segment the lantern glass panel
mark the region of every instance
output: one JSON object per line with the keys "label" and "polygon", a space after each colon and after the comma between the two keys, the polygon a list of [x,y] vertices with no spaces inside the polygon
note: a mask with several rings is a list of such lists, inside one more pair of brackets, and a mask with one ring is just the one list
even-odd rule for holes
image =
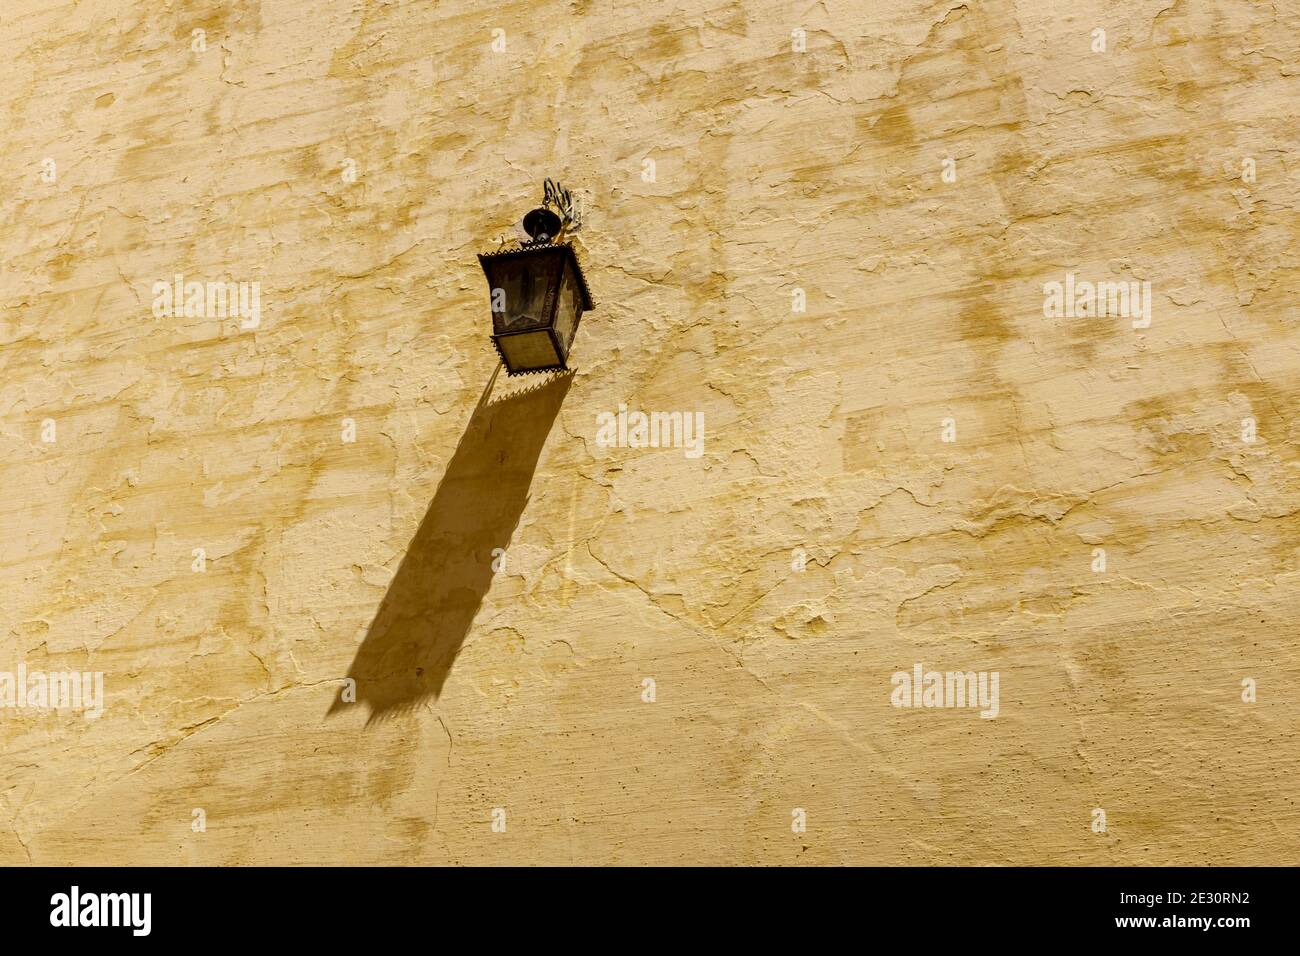
{"label": "lantern glass panel", "polygon": [[561,357],[556,354],[551,335],[547,330],[541,330],[500,336],[497,340],[507,367],[512,372],[518,372],[551,368],[563,364]]}
{"label": "lantern glass panel", "polygon": [[[492,261],[489,266],[494,308],[493,314],[494,332],[500,333],[544,327],[550,324],[551,317],[547,308],[556,273],[555,264],[549,257],[519,256]],[[495,307],[501,307],[503,311],[496,311]]]}
{"label": "lantern glass panel", "polygon": [[572,262],[566,259],[563,266],[555,317],[555,332],[562,356],[567,356],[571,346],[582,310],[582,300]]}

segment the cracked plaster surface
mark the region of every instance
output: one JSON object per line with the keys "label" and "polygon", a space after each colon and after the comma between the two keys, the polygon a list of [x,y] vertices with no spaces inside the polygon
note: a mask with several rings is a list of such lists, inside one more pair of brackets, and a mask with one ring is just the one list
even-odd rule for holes
{"label": "cracked plaster surface", "polygon": [[[95,2],[15,0],[0,13],[6,104],[0,284],[0,668],[104,671],[108,702],[102,718],[8,712],[1,717],[0,861],[11,863],[1294,863],[1297,847],[1297,453],[1300,10],[1242,0],[1114,2],[600,3]],[[540,456],[521,518],[440,694],[383,720],[331,705],[494,369],[483,276],[475,260],[538,198],[546,174],[582,191],[588,218],[576,241],[600,308],[584,317],[572,355],[577,372]],[[1000,717],[891,708],[889,675],[913,665],[1001,672]],[[1152,283],[1151,328],[1112,318],[1044,319],[1042,285],[1069,272]],[[150,287],[174,276],[261,282],[262,322],[153,316]],[[704,413],[705,454],[598,446],[595,417],[619,407]],[[808,810],[808,833],[791,833],[792,807]],[[1092,808],[1106,808],[1108,833],[1090,832]],[[490,831],[492,808],[508,809],[507,833]],[[1259,681],[1258,702],[1240,701],[1244,677]],[[1108,52],[1089,50],[1096,26],[1107,29]]]}

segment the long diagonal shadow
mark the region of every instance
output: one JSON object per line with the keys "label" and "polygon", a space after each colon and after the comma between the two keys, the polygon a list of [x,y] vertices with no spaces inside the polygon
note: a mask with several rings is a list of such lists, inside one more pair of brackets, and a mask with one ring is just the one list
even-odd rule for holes
{"label": "long diagonal shadow", "polygon": [[[355,681],[356,702],[368,705],[370,723],[438,696],[491,583],[493,549],[506,547],[524,510],[539,456],[573,378],[568,372],[531,389],[489,403],[495,372],[478,404],[347,674]],[[346,707],[341,691],[328,713]]]}

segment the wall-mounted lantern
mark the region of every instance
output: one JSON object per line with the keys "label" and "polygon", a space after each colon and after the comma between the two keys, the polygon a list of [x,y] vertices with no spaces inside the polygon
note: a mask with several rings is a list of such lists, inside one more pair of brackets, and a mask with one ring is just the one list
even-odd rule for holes
{"label": "wall-mounted lantern", "polygon": [[[532,210],[524,217],[523,228],[530,238],[516,247],[478,256],[490,288],[494,343],[509,375],[567,369],[567,359],[582,313],[595,307],[572,244],[561,241],[565,233],[575,231],[579,221],[569,193],[547,179],[543,206]],[[560,214],[549,209],[553,204]]]}

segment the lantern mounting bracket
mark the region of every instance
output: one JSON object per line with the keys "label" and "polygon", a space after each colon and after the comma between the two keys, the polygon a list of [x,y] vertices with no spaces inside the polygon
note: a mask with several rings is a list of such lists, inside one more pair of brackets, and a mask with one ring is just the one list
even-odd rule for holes
{"label": "lantern mounting bracket", "polygon": [[558,181],[548,178],[544,182],[544,193],[543,204],[526,214],[522,224],[532,243],[556,242],[563,233],[576,233],[581,227],[581,214],[570,190],[564,188]]}

